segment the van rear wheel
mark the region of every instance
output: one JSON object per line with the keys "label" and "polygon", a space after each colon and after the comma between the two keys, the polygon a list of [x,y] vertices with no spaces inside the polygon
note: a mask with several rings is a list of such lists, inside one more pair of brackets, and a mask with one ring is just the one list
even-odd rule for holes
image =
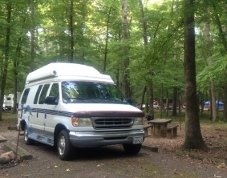
{"label": "van rear wheel", "polygon": [[138,154],[140,150],[142,145],[140,144],[123,144],[124,149],[127,154],[134,155]]}
{"label": "van rear wheel", "polygon": [[59,157],[62,160],[69,160],[70,156],[72,152],[73,147],[72,146],[69,139],[69,135],[67,131],[66,130],[62,130],[58,135],[57,142],[57,149]]}

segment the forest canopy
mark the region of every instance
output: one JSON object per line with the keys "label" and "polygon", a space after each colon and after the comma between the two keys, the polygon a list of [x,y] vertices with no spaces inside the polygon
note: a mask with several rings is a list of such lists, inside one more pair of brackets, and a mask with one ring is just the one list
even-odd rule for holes
{"label": "forest canopy", "polygon": [[[128,1],[120,0],[25,0],[1,0],[0,7],[0,67],[1,97],[8,94],[23,90],[26,76],[31,71],[51,62],[69,62],[87,64],[95,67],[101,72],[110,74],[127,98],[132,98],[136,104],[152,103],[157,100],[161,106],[170,103],[176,107],[184,105],[184,12],[182,0],[132,0]],[[201,103],[207,100],[220,100],[225,102],[227,55],[226,56],[227,46],[226,38],[227,30],[227,5],[225,0],[204,0],[195,2],[195,28],[197,92]]]}

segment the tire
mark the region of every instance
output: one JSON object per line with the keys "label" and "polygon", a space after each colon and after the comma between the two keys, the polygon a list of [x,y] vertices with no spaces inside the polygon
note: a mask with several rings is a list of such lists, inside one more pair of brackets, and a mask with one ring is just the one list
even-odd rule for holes
{"label": "tire", "polygon": [[69,139],[69,135],[67,131],[66,130],[62,130],[58,135],[57,140],[57,149],[58,155],[61,160],[69,160],[72,152],[73,147],[72,146]]}
{"label": "tire", "polygon": [[31,145],[33,142],[33,140],[29,138],[28,137],[28,128],[26,124],[24,127],[24,141],[26,145]]}
{"label": "tire", "polygon": [[123,144],[124,149],[127,154],[132,155],[137,155],[138,154],[140,150],[142,145],[140,144]]}

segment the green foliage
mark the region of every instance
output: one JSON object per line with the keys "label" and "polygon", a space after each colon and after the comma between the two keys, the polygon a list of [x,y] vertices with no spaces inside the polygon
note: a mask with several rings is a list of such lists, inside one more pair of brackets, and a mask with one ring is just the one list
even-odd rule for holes
{"label": "green foliage", "polygon": [[210,57],[213,62],[212,65],[206,66],[199,72],[197,78],[199,85],[199,86],[202,90],[209,89],[211,80],[215,81],[216,85],[223,86],[223,82],[224,84],[226,79],[222,76],[226,74],[227,66],[227,55],[222,55],[218,54]]}
{"label": "green foliage", "polygon": [[[174,87],[179,87],[182,91],[184,87],[183,54],[183,25],[182,4],[182,0],[166,0],[161,3],[155,4],[151,1],[143,1],[144,11],[144,19],[146,19],[148,44],[144,46],[141,10],[137,0],[128,1],[128,15],[130,40],[123,43],[121,39],[122,35],[121,22],[121,0],[98,0],[92,1],[84,0],[74,1],[73,17],[74,21],[75,58],[74,62],[92,65],[102,71],[104,63],[104,54],[106,39],[108,36],[107,57],[107,73],[111,74],[114,80],[121,86],[123,70],[122,63],[122,59],[125,55],[122,51],[122,47],[126,42],[129,47],[129,56],[130,62],[129,67],[131,84],[134,100],[140,101],[144,86],[153,83],[155,98],[159,98],[162,85],[164,88],[165,94]],[[59,61],[68,61],[69,51],[69,41],[70,37],[69,30],[69,1],[61,0],[34,1],[18,0],[12,0],[13,5],[13,9],[11,29],[10,54],[6,92],[9,93],[13,91],[14,81],[13,70],[13,62],[17,59],[18,63],[19,91],[22,90],[26,76],[31,69],[30,66],[33,65],[37,68],[50,62]],[[223,48],[218,34],[218,30],[214,22],[214,10],[211,2],[215,2],[222,23],[226,26],[227,20],[225,0],[218,1],[197,1],[196,12],[196,26],[198,33],[196,37],[197,47],[197,79],[200,90],[209,90],[209,82],[212,78],[219,89],[223,85],[227,62],[227,57],[223,53]],[[0,4],[0,69],[2,68],[4,60],[5,32],[7,26],[5,5],[7,1],[2,0]],[[207,20],[211,27],[211,36],[213,45],[212,54],[206,56],[207,47],[204,42],[203,25]],[[33,62],[31,59],[31,39],[30,32],[33,27],[35,31],[35,58]],[[34,2],[35,9],[33,19],[31,15],[31,2]],[[212,61],[212,65],[208,66],[206,61],[208,57]],[[17,49],[20,39],[21,41],[19,54]],[[108,14],[109,16],[109,23],[107,24]],[[107,35],[107,25],[109,30]]]}

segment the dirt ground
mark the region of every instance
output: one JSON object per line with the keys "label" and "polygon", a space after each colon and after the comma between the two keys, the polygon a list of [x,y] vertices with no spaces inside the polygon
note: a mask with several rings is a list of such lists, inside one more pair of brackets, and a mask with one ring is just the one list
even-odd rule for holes
{"label": "dirt ground", "polygon": [[145,143],[146,143],[153,146],[158,147],[158,149],[163,151],[166,152],[174,153],[175,155],[184,159],[188,159],[190,161],[199,161],[204,164],[210,164],[217,167],[218,168],[227,170],[227,123],[221,122],[216,123],[210,122],[203,122],[205,121],[201,122],[201,130],[203,138],[208,148],[208,151],[194,150],[183,150],[182,147],[184,140],[185,131],[184,127],[184,123],[175,122],[179,125],[177,138],[170,139],[168,138],[154,138],[151,134],[146,138]]}
{"label": "dirt ground", "polygon": [[[145,143],[154,147],[158,147],[159,152],[164,152],[172,154],[180,159],[183,159],[191,163],[191,162],[195,161],[196,163],[200,162],[202,164],[211,165],[221,170],[227,170],[227,123],[221,122],[214,122],[216,123],[205,121],[207,122],[201,121],[201,129],[204,140],[209,149],[208,151],[192,150],[183,150],[181,147],[184,141],[184,122],[180,123],[179,121],[172,121],[179,124],[178,131],[178,136],[172,139],[166,138],[154,138],[151,134],[145,139]],[[10,125],[16,125],[16,115],[8,114],[4,115],[3,121],[0,121],[0,132],[6,131]]]}

